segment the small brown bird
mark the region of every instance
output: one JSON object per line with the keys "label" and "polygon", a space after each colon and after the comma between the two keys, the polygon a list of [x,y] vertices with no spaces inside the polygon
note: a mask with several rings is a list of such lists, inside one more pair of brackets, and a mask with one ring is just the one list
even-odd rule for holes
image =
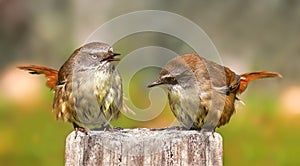
{"label": "small brown bird", "polygon": [[55,94],[53,105],[53,111],[56,111],[57,118],[73,123],[73,125],[77,136],[77,131],[81,131],[86,133],[88,129],[101,129],[108,127],[110,120],[117,117],[123,104],[122,82],[119,74],[115,67],[111,62],[119,60],[114,57],[121,54],[113,53],[113,48],[107,44],[97,42],[93,42],[84,45],[74,51],[67,61],[63,64],[59,71],[47,67],[31,65],[27,66],[18,66],[19,69],[27,70],[32,74],[43,74],[47,77],[47,81],[46,85],[53,90],[54,90]]}
{"label": "small brown bird", "polygon": [[184,128],[189,129],[194,129],[198,130],[203,129],[209,131],[214,131],[216,127],[222,126],[229,122],[230,119],[235,110],[235,101],[239,100],[236,96],[245,91],[249,82],[257,79],[271,77],[282,77],[279,73],[273,72],[266,72],[266,71],[246,73],[241,75],[236,74],[228,68],[205,59],[195,54],[185,54],[169,61],[160,72],[159,79],[148,86],[148,87],[152,87],[163,84],[167,85],[169,104],[174,115]]}

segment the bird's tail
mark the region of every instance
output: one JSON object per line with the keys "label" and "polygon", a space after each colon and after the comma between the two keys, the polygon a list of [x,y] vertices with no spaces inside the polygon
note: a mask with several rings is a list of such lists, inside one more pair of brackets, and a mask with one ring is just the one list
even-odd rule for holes
{"label": "bird's tail", "polygon": [[46,76],[47,80],[46,84],[50,89],[54,89],[57,83],[58,76],[58,72],[57,70],[42,66],[33,65],[29,65],[27,66],[17,66],[17,68],[24,70],[30,71],[28,72],[31,74],[44,74]]}
{"label": "bird's tail", "polygon": [[254,80],[265,78],[269,78],[274,77],[282,78],[282,75],[278,74],[280,73],[274,72],[261,71],[259,72],[253,72],[242,74],[240,78],[240,83],[238,91],[239,95],[240,94],[245,91],[245,90],[247,87],[248,83]]}

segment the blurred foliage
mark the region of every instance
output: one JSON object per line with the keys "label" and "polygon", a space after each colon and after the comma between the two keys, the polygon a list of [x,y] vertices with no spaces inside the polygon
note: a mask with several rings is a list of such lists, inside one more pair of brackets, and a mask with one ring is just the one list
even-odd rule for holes
{"label": "blurred foliage", "polygon": [[[252,70],[272,70],[280,72],[285,78],[279,81],[259,81],[251,86],[242,97],[247,106],[240,106],[228,125],[216,130],[223,136],[224,148],[224,165],[300,165],[300,161],[297,156],[300,152],[300,136],[298,132],[300,128],[300,114],[291,114],[283,109],[279,109],[280,95],[287,86],[291,85],[300,86],[299,82],[300,60],[299,52],[300,48],[299,36],[300,32],[300,1],[294,0],[249,0],[241,1],[237,0],[221,1],[216,0],[206,1],[193,0],[189,1],[171,0],[155,0],[149,1],[143,0],[119,1],[115,0],[107,1],[93,1],[89,3],[82,1],[71,1],[49,0],[44,1],[32,0],[25,1],[17,0],[1,0],[0,7],[0,73],[0,139],[0,165],[64,165],[64,148],[65,138],[73,129],[71,124],[55,120],[55,116],[51,109],[53,95],[46,87],[37,95],[41,97],[32,104],[21,105],[4,94],[3,90],[18,85],[11,82],[10,87],[2,87],[1,82],[6,68],[22,63],[42,64],[59,68],[73,50],[83,43],[94,30],[107,21],[122,14],[139,10],[161,10],[173,12],[183,16],[198,24],[212,39],[226,65],[239,72],[246,72]],[[138,48],[149,46],[158,46],[167,48],[179,54],[187,53],[193,51],[188,45],[179,39],[166,34],[146,32],[129,35],[116,43],[113,48],[124,56]],[[129,97],[139,108],[146,108],[149,104],[148,91],[145,86],[157,77],[158,69],[145,69],[136,73],[130,85],[130,92]],[[128,128],[143,127],[165,127],[173,123],[174,118],[167,104],[163,113],[151,121],[136,121],[123,115],[111,123],[116,126]],[[22,77],[18,77],[22,83]],[[25,100],[30,100],[29,96]]]}
{"label": "blurred foliage", "polygon": [[[55,117],[51,110],[51,105],[52,99],[50,99],[51,94],[48,89],[43,94],[43,102],[27,107],[19,107],[14,103],[9,102],[1,97],[0,103],[0,129],[1,131],[0,136],[1,140],[0,145],[0,161],[1,165],[63,165],[64,147],[64,142],[68,133],[72,131],[71,125],[64,123],[55,121]],[[45,95],[47,92],[47,98]]]}
{"label": "blurred foliage", "polygon": [[[249,92],[245,101],[247,106],[239,106],[235,114],[228,125],[227,125],[216,130],[223,136],[224,152],[224,165],[299,165],[300,163],[297,156],[300,152],[298,142],[300,135],[297,131],[300,131],[300,115],[294,116],[282,116],[282,113],[277,110],[276,104],[277,98],[267,95],[260,95]],[[12,103],[7,103],[5,100],[1,99],[0,129],[1,131],[0,136],[1,140],[0,145],[0,157],[1,165],[63,165],[64,157],[64,144],[66,136],[73,130],[71,124],[55,120],[54,113],[50,112],[52,99],[44,96],[44,103],[38,103],[30,108],[14,108]],[[143,126],[143,122],[137,122],[123,116],[112,123],[116,126],[130,128]],[[167,111],[157,118],[171,121],[175,118],[171,113]],[[157,122],[157,119],[145,123],[150,124]],[[50,97],[48,89],[44,94]]]}
{"label": "blurred foliage", "polygon": [[246,99],[246,106],[243,108],[237,109],[236,115],[233,116],[230,123],[226,126],[219,129],[218,130],[223,137],[224,147],[224,165],[300,165],[297,155],[300,151],[298,140],[300,139],[300,134],[296,131],[300,131],[300,123],[299,121],[300,115],[284,115],[282,111],[277,109],[276,104],[278,100],[276,97],[268,95],[259,95],[252,92],[248,92],[248,96]]}

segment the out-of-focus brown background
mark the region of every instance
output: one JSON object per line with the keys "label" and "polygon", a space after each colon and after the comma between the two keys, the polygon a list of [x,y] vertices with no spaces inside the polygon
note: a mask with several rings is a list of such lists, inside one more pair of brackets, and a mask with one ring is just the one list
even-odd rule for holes
{"label": "out-of-focus brown background", "polygon": [[[0,165],[64,165],[64,142],[67,135],[73,130],[71,124],[56,121],[51,109],[53,94],[44,85],[45,81],[43,77],[29,75],[25,72],[14,69],[17,64],[39,64],[59,68],[75,48],[79,47],[97,27],[117,16],[139,10],[160,10],[174,12],[187,18],[199,25],[210,37],[219,51],[224,64],[238,73],[259,70],[268,70],[280,72],[284,77],[283,79],[270,79],[253,82],[241,97],[246,104],[239,106],[229,125],[216,130],[223,136],[224,146],[224,165],[300,165],[298,154],[300,153],[300,79],[299,75],[300,71],[300,1],[294,0],[258,0],[200,1],[158,0],[148,1],[144,0],[120,1],[71,1],[49,0],[42,1],[34,0],[23,1],[19,0],[0,0],[0,131]],[[124,39],[114,45],[116,51],[126,54],[142,46],[155,45],[175,50],[178,48],[178,39],[159,33],[138,33]],[[136,74],[131,85],[132,99],[137,106],[145,108],[149,105],[146,86],[157,74],[158,70],[146,70]],[[117,126],[129,128],[138,127],[166,127],[175,119],[167,107],[163,113],[151,121],[134,121],[124,116],[112,123]],[[147,78],[147,73],[152,75],[151,79]]]}

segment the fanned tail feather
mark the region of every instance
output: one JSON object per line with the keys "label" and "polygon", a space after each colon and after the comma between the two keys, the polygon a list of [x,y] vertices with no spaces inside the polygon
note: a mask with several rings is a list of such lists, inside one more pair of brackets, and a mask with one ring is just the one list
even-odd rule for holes
{"label": "fanned tail feather", "polygon": [[280,74],[276,72],[261,71],[259,72],[253,72],[242,74],[240,78],[240,85],[238,91],[239,94],[243,92],[244,92],[247,87],[248,83],[254,80],[265,78],[270,78],[275,77],[282,78],[282,74],[281,76]]}
{"label": "fanned tail feather", "polygon": [[47,79],[46,85],[51,89],[54,89],[57,83],[58,76],[58,72],[57,70],[42,66],[33,65],[30,65],[26,66],[18,66],[17,68],[24,70],[25,70],[29,71],[30,74],[44,74]]}

